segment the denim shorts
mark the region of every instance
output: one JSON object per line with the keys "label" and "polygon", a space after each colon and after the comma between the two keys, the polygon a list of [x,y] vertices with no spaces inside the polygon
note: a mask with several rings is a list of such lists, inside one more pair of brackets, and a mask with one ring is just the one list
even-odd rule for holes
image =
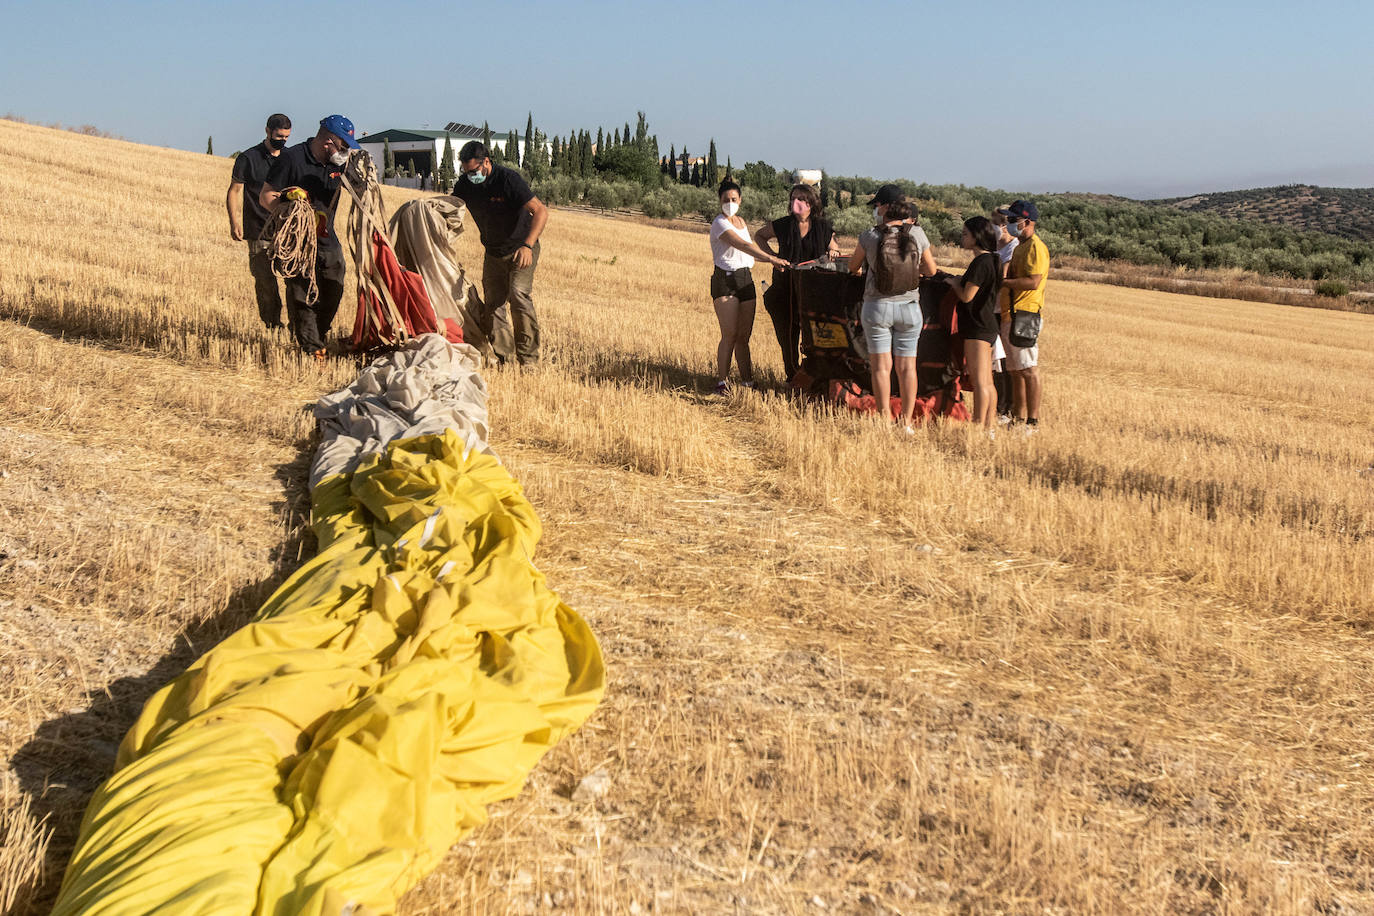
{"label": "denim shorts", "polygon": [[862,307],[861,320],[869,354],[881,354],[890,352],[896,357],[915,357],[923,321],[919,301],[896,298],[865,300]]}

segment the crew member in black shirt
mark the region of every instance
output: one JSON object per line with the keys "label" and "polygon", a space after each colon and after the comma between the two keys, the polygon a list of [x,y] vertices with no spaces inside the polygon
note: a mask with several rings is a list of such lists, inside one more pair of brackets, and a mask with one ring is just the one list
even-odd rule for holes
{"label": "crew member in black shirt", "polygon": [[291,131],[291,121],[285,114],[277,113],[270,116],[266,123],[266,137],[263,142],[241,153],[235,158],[226,200],[232,238],[236,241],[247,241],[250,272],[254,279],[256,296],[260,318],[269,329],[281,327],[282,304],[276,276],[272,272],[267,244],[259,239],[267,214],[259,200],[262,185],[274,160],[285,146]]}
{"label": "crew member in black shirt", "polygon": [[286,303],[291,326],[302,349],[320,359],[326,357],[325,341],[341,300],[346,273],[342,250],[333,227],[342,171],[351,150],[359,149],[351,120],[336,114],[322,120],[317,134],[308,141],[286,149],[274,162],[263,185],[259,201],[269,213],[288,189],[298,188],[305,192],[316,213],[317,242],[316,279],[319,296],[313,305],[307,303],[309,283],[305,278],[291,278],[286,281]]}
{"label": "crew member in black shirt", "polygon": [[[764,250],[773,253],[768,241],[777,240],[777,255],[793,265],[825,258],[836,259],[839,254],[832,223],[822,217],[820,195],[813,186],[797,183],[789,192],[788,214],[765,224],[754,235],[754,241]],[[774,267],[771,285],[764,292],[764,305],[771,318],[782,353],[786,379],[790,380],[800,366],[800,317],[793,299],[790,280],[781,269]]]}
{"label": "crew member in black shirt", "polygon": [[459,154],[462,172],[452,193],[465,203],[477,225],[485,252],[483,271],[484,310],[479,322],[501,364],[517,361],[522,367],[539,362],[540,331],[532,298],[533,275],[539,259],[539,237],[546,224],[549,212],[517,171],[491,162],[487,148],[476,140],[463,145]]}

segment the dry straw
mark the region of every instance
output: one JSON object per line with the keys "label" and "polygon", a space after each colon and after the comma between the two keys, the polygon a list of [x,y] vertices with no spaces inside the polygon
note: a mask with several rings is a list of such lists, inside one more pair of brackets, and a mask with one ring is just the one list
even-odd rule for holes
{"label": "dry straw", "polygon": [[[1046,426],[1036,438],[984,441],[960,428],[933,428],[911,442],[872,423],[742,391],[723,401],[708,396],[716,331],[706,290],[710,259],[703,236],[559,211],[551,219],[534,293],[545,329],[547,365],[534,373],[491,373],[493,437],[546,523],[540,567],[601,634],[611,668],[607,702],[589,726],[548,758],[529,787],[407,900],[403,912],[1053,912],[1064,913],[1359,912],[1374,909],[1373,648],[1370,444],[1374,317],[1053,281],[1045,342]],[[299,557],[310,401],[354,374],[349,364],[307,365],[258,325],[242,246],[229,241],[222,211],[227,161],[0,122],[0,532],[0,735],[9,762],[1,893],[42,912],[91,788],[107,774],[116,741],[147,695],[255,609]],[[753,342],[765,378],[776,381],[779,364],[764,315]],[[597,769],[611,777],[602,796],[573,791]],[[475,237],[463,238],[466,263],[480,263]]]}

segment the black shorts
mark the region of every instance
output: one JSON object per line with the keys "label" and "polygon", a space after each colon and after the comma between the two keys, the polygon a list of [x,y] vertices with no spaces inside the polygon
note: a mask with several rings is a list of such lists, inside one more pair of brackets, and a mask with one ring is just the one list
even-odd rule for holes
{"label": "black shorts", "polygon": [[993,345],[999,335],[999,325],[997,309],[995,300],[991,300],[978,310],[971,310],[967,303],[958,303],[957,310],[960,334],[967,340],[979,340]]}
{"label": "black shorts", "polygon": [[740,268],[733,271],[728,271],[716,266],[711,279],[710,290],[712,300],[733,295],[740,302],[752,301],[756,300],[756,290],[750,268]]}

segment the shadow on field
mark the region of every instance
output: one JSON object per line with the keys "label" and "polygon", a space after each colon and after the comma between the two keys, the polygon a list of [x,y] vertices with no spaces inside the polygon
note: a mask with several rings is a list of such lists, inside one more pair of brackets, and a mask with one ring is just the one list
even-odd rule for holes
{"label": "shadow on field", "polygon": [[85,710],[53,718],[41,724],[30,741],[17,751],[11,762],[22,792],[29,797],[34,818],[52,831],[42,877],[18,893],[12,915],[47,913],[53,904],[78,835],[85,809],[96,789],[112,774],[118,746],[150,697],[226,636],[243,626],[274,591],[315,548],[308,525],[310,506],[308,487],[309,462],[315,445],[313,439],[299,442],[295,459],[277,466],[274,475],[282,485],[282,501],[273,506],[285,515],[289,537],[273,551],[271,574],[234,592],[218,614],[189,624],[177,635],[174,646],[142,675],[122,678],[88,694],[89,705]]}
{"label": "shadow on field", "polygon": [[[636,382],[647,387],[686,391],[690,393],[707,394],[713,393],[716,382],[715,374],[694,372],[681,364],[651,360],[630,352],[598,352],[591,363],[574,369],[590,380],[615,383]],[[770,371],[755,367],[756,378],[761,383],[781,388],[783,383]]]}

